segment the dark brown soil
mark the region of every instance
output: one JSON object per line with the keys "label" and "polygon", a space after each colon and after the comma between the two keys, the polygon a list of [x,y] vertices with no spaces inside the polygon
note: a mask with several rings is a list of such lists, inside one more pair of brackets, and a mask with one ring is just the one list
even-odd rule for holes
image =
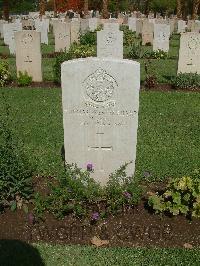
{"label": "dark brown soil", "polygon": [[92,225],[88,222],[81,221],[71,216],[66,217],[64,220],[56,220],[52,215],[46,214],[44,221],[39,221],[33,224],[28,223],[28,216],[21,210],[14,212],[8,210],[4,213],[0,215],[0,239],[15,239],[29,242],[30,243],[41,242],[67,244],[91,244],[91,240],[94,236],[98,236],[103,240],[109,240],[109,246],[142,246],[171,247],[182,247],[187,243],[191,244],[194,248],[200,245],[200,219],[195,219],[191,222],[182,216],[172,217],[163,216],[163,217],[150,213],[144,208],[144,204],[142,203],[137,207],[130,210],[126,213],[111,217],[94,225]]}
{"label": "dark brown soil", "polygon": [[[44,242],[48,243],[71,244],[80,244],[84,245],[91,244],[91,239],[96,236],[103,240],[109,240],[109,246],[131,247],[135,246],[148,247],[183,247],[186,243],[196,247],[200,246],[200,219],[194,219],[191,221],[182,216],[170,217],[165,215],[161,216],[154,214],[146,208],[146,200],[143,200],[139,205],[122,213],[115,216],[111,216],[105,220],[98,221],[95,225],[88,220],[82,220],[69,215],[62,220],[58,220],[51,215],[46,213],[43,220],[37,219],[33,221],[30,216],[21,210],[14,212],[8,209],[0,215],[0,239],[12,239],[25,241],[29,243]],[[47,181],[55,182],[52,177],[43,178],[37,177],[34,180],[35,191],[38,191],[44,195],[49,193]],[[144,199],[149,191],[153,192],[162,190],[166,185],[162,183],[141,184],[144,188]]]}

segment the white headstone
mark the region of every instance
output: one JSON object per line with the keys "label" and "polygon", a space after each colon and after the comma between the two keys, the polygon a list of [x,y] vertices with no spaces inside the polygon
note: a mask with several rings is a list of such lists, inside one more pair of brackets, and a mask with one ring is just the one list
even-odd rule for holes
{"label": "white headstone", "polygon": [[38,20],[35,20],[35,25],[36,31],[41,33],[41,43],[49,45],[48,44],[48,22],[47,24],[46,20],[42,20],[42,22],[39,18]]}
{"label": "white headstone", "polygon": [[55,52],[66,51],[70,48],[71,41],[70,36],[70,23],[60,22],[59,22],[56,27],[55,34]]}
{"label": "white headstone", "polygon": [[123,32],[118,30],[111,30],[106,26],[110,23],[106,23],[105,25],[104,23],[104,30],[100,31],[97,32],[97,57],[109,57],[123,59]]}
{"label": "white headstone", "polygon": [[80,21],[77,19],[72,19],[71,24],[71,43],[75,42],[77,43],[79,42],[80,32]]}
{"label": "white headstone", "polygon": [[178,31],[176,32],[180,33],[184,33],[186,29],[186,21],[180,20],[178,20]]}
{"label": "white headstone", "polygon": [[190,32],[188,33],[183,33],[181,34],[180,45],[179,55],[178,68],[178,73],[196,73],[200,74],[200,33],[196,33]]}
{"label": "white headstone", "polygon": [[154,51],[161,50],[165,52],[167,52],[169,51],[169,47],[170,29],[170,25],[162,24],[154,24],[154,32],[153,49]]}
{"label": "white headstone", "polygon": [[26,30],[27,31],[23,31],[15,33],[16,47],[16,59],[17,73],[19,73],[19,71],[23,72],[27,71],[27,72],[33,79],[33,81],[38,82],[42,82],[41,57],[40,38],[41,34],[39,32]]}
{"label": "white headstone", "polygon": [[136,32],[136,23],[137,19],[133,17],[129,17],[128,20],[129,30],[133,30],[131,31]]}
{"label": "white headstone", "polygon": [[94,170],[92,177],[104,186],[108,180],[109,175],[116,170],[122,165],[131,161],[133,162],[127,169],[129,175],[133,175],[135,167],[137,136],[139,101],[140,77],[140,64],[129,60],[87,58],[64,62],[62,65],[62,93],[63,111],[64,133],[65,159],[67,163],[75,163],[81,168],[86,169],[88,163],[92,163]]}
{"label": "white headstone", "polygon": [[94,17],[95,18],[89,18],[89,29],[90,31],[94,31],[98,28],[99,24],[99,19]]}

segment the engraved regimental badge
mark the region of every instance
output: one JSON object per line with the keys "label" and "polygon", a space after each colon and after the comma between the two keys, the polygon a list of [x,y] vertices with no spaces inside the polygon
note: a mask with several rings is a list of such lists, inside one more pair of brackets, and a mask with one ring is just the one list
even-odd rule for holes
{"label": "engraved regimental badge", "polygon": [[109,101],[110,102],[118,85],[115,79],[104,70],[100,68],[93,73],[87,77],[83,83],[84,92],[86,96],[86,98],[88,98],[98,104],[100,104],[104,105],[106,103],[107,105]]}

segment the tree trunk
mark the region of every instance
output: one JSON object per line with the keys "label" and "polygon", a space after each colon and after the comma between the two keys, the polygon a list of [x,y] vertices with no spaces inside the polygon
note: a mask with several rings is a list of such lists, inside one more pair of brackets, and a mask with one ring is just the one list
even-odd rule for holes
{"label": "tree trunk", "polygon": [[193,0],[193,10],[192,19],[194,20],[198,18],[198,10],[200,6],[200,0]]}
{"label": "tree trunk", "polygon": [[103,0],[103,17],[104,19],[108,19],[109,18],[108,7],[108,0]]}
{"label": "tree trunk", "polygon": [[89,0],[84,0],[84,16],[87,16],[89,13]]}
{"label": "tree trunk", "polygon": [[54,17],[58,16],[57,15],[57,9],[56,0],[53,0],[54,12]]}
{"label": "tree trunk", "polygon": [[4,20],[8,21],[9,19],[9,0],[4,0],[3,3],[3,8]]}
{"label": "tree trunk", "polygon": [[178,18],[182,18],[182,0],[177,0],[177,16]]}
{"label": "tree trunk", "polygon": [[43,15],[45,15],[46,5],[46,1],[44,0],[40,0],[39,4],[40,12],[40,17],[42,18]]}

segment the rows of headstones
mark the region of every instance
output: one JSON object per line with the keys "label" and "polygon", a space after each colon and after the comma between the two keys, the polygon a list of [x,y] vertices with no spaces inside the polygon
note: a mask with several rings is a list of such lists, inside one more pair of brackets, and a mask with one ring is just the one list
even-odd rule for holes
{"label": "rows of headstones", "polygon": [[0,19],[0,32],[5,44],[9,46],[10,54],[16,54],[16,59],[17,73],[27,71],[32,77],[34,81],[42,81],[41,58],[41,52],[40,43],[48,44],[48,33],[51,25],[55,39],[55,52],[68,50],[73,42],[79,42],[80,34],[84,34],[88,31],[93,31],[103,24],[103,30],[97,32],[98,43],[97,46],[97,57],[108,57],[123,58],[123,32],[118,29],[120,24],[128,25],[131,31],[136,32],[136,36],[142,35],[142,45],[151,44],[154,51],[161,50],[167,52],[169,51],[169,43],[170,37],[174,32],[181,33],[181,37],[179,59],[178,72],[200,72],[200,55],[199,51],[200,47],[200,21],[187,21],[179,20],[175,17],[171,18],[163,18],[158,16],[155,18],[151,13],[147,18],[143,15],[135,12],[128,16],[123,14],[119,15],[119,18],[101,19],[98,13],[98,17],[89,17],[84,19],[80,18],[79,14],[75,14],[72,19],[65,16],[59,18],[47,17],[39,18],[39,14],[35,12],[31,12],[29,16],[25,16],[20,18],[13,18],[13,23],[8,23]]}
{"label": "rows of headstones", "polygon": [[[16,53],[17,71],[26,71],[32,76],[34,81],[42,81],[41,60],[41,43],[48,43],[48,37],[49,25],[52,25],[55,38],[55,47],[56,51],[68,49],[71,43],[79,40],[79,35],[91,30],[95,30],[99,25],[103,23],[103,30],[97,32],[97,57],[74,60],[63,62],[61,72],[64,132],[65,158],[68,163],[76,163],[79,167],[84,168],[89,164],[93,168],[92,176],[103,185],[107,183],[109,175],[125,163],[132,161],[127,170],[127,174],[133,175],[135,167],[138,122],[140,77],[140,63],[123,59],[123,33],[119,28],[119,24],[128,24],[130,29],[138,35],[141,34],[143,46],[149,42],[153,45],[154,50],[159,49],[168,51],[170,35],[176,31],[181,33],[179,64],[178,72],[200,72],[200,34],[193,25],[200,22],[187,23],[174,19],[135,17],[135,12],[131,17],[123,16],[118,19],[101,20],[97,17],[84,19],[78,17],[70,20],[63,18],[50,20],[46,18],[41,20],[37,18],[7,23],[1,21],[1,35],[7,44],[13,41]],[[185,32],[187,27],[191,26],[192,32]]]}

